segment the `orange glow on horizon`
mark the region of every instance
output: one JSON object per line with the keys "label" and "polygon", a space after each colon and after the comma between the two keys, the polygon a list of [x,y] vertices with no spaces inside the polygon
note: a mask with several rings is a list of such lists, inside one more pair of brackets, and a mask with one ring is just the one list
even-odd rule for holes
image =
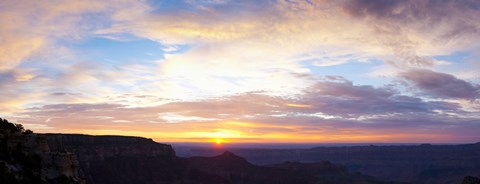
{"label": "orange glow on horizon", "polygon": [[[193,124],[171,124],[165,125],[166,128],[161,130],[143,129],[135,129],[131,128],[125,129],[98,129],[92,130],[80,129],[63,129],[59,131],[53,131],[50,129],[32,129],[38,133],[77,133],[95,135],[112,135],[135,136],[150,138],[157,142],[169,143],[180,142],[186,142],[209,143],[219,146],[226,144],[247,143],[354,143],[377,142],[407,142],[411,143],[418,142],[432,142],[430,140],[436,140],[436,142],[451,142],[452,137],[448,135],[443,135],[435,133],[426,133],[420,134],[415,132],[409,133],[403,133],[381,132],[373,130],[369,131],[351,128],[344,128],[340,130],[331,131],[327,129],[316,129],[298,125],[286,124],[270,124],[259,122],[227,121],[214,123],[212,126],[189,126]],[[180,132],[176,131],[177,126],[188,126],[190,129],[184,129]],[[27,126],[25,128],[34,128]]]}
{"label": "orange glow on horizon", "polygon": [[311,108],[314,106],[307,104],[300,104],[288,103],[284,105],[291,107],[304,108]]}

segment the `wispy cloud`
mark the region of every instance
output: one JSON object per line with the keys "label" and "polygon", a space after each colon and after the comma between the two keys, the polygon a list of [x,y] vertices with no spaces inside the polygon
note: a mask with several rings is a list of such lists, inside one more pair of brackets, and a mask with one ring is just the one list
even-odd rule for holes
{"label": "wispy cloud", "polygon": [[[138,134],[160,138],[155,132],[159,130],[163,136],[184,139],[196,135],[228,134],[251,139],[283,137],[293,140],[292,134],[301,135],[303,140],[316,134],[311,140],[347,140],[349,136],[364,140],[388,139],[401,141],[422,140],[422,136],[431,141],[445,133],[443,140],[467,140],[460,132],[464,131],[466,137],[477,138],[470,130],[477,128],[479,109],[479,80],[474,78],[478,68],[479,29],[480,3],[476,1],[413,1],[363,0],[331,1],[327,0],[259,1],[250,0],[244,1],[215,0],[209,1],[86,1],[74,2],[58,0],[52,1],[7,1],[0,1],[0,111],[6,115],[44,131]],[[148,47],[156,48],[130,57],[125,46],[135,41],[149,43]],[[98,57],[97,53],[119,55],[115,59]],[[128,61],[120,61],[123,56],[128,57]],[[469,56],[468,64],[462,53]],[[177,135],[169,132],[185,131]],[[101,45],[93,48],[88,44]],[[148,59],[137,57],[148,55]],[[107,48],[116,52],[106,52]]]}
{"label": "wispy cloud", "polygon": [[[365,137],[357,141],[374,141],[379,137],[388,137],[388,140],[405,142],[412,141],[465,141],[465,137],[475,138],[476,134],[463,128],[479,126],[474,122],[477,117],[469,115],[479,113],[478,109],[472,112],[464,111],[458,103],[438,101],[428,101],[413,97],[404,96],[393,90],[386,88],[378,88],[363,85],[359,86],[340,78],[334,81],[328,80],[320,80],[302,95],[295,98],[275,97],[261,94],[249,93],[221,98],[207,99],[198,101],[172,102],[157,106],[132,108],[117,104],[63,104],[49,105],[28,109],[22,113],[21,121],[32,124],[44,124],[54,128],[58,131],[84,130],[88,133],[98,131],[105,133],[117,131],[133,134],[139,133],[143,135],[162,134],[183,126],[181,133],[173,137],[177,140],[195,138],[203,140],[209,138],[203,135],[224,131],[231,131],[242,134],[244,138],[252,138],[259,139],[265,135],[272,139],[280,139],[287,142],[306,141],[323,141],[318,139],[306,140],[312,134],[320,134],[324,137],[333,136],[346,137],[350,132],[354,136],[362,136],[355,133],[365,131]],[[441,138],[445,129],[453,132],[448,135],[448,139]],[[228,134],[224,138],[236,139],[241,137]],[[300,139],[292,138],[293,134]],[[424,140],[424,134],[429,134]]]}

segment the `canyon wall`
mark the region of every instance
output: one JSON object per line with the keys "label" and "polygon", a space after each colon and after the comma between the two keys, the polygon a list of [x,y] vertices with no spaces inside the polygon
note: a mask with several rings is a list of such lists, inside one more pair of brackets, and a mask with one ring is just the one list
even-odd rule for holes
{"label": "canyon wall", "polygon": [[77,160],[75,154],[67,152],[59,152],[50,150],[45,136],[31,133],[26,134],[21,132],[15,132],[0,130],[0,181],[7,184],[12,183],[33,183],[44,184],[48,183],[54,184],[58,183],[67,184],[80,184],[85,182],[79,175],[80,168]]}
{"label": "canyon wall", "polygon": [[99,183],[116,183],[120,184],[125,183],[172,183],[181,179],[181,170],[177,164],[175,152],[171,146],[154,142],[153,140],[139,137],[119,136],[98,136],[75,134],[44,134],[47,138],[50,149],[57,151],[73,152],[77,157],[82,172],[80,174],[87,182],[92,184]]}

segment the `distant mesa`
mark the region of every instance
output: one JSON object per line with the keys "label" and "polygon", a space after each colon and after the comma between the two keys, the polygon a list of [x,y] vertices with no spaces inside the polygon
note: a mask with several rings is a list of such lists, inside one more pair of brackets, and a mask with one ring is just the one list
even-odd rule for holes
{"label": "distant mesa", "polygon": [[241,160],[246,161],[245,159],[239,156],[234,154],[233,152],[229,151],[225,151],[224,153],[218,156],[217,156],[213,158],[224,159],[230,159]]}

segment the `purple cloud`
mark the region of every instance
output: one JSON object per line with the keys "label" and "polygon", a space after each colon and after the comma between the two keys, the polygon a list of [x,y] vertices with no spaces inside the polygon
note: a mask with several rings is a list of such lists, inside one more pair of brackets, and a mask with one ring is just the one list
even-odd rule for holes
{"label": "purple cloud", "polygon": [[403,114],[410,116],[412,114],[435,114],[435,110],[450,111],[458,111],[458,105],[450,103],[431,101],[424,101],[419,98],[404,95],[392,88],[388,87],[381,87],[377,88],[369,85],[355,85],[350,81],[340,78],[340,80],[332,81],[320,81],[307,91],[306,95],[302,99],[302,103],[308,103],[313,104],[314,108],[312,110],[326,114],[340,116],[347,118],[350,117],[356,117],[374,115]]}
{"label": "purple cloud", "polygon": [[391,16],[394,15],[393,10],[397,7],[401,5],[405,1],[380,0],[354,0],[352,1],[348,1],[344,4],[343,8],[345,11],[353,16],[361,16],[370,15],[374,16],[379,17]]}
{"label": "purple cloud", "polygon": [[[360,136],[374,137],[390,137],[388,141],[455,141],[468,142],[479,138],[473,130],[478,129],[478,111],[464,111],[458,103],[433,100],[427,100],[416,97],[407,96],[392,87],[376,87],[368,85],[357,85],[341,77],[328,76],[321,79],[317,79],[316,84],[309,88],[301,95],[295,97],[273,96],[266,95],[261,92],[254,92],[194,101],[184,101],[172,102],[157,106],[141,107],[130,107],[126,105],[101,103],[95,104],[54,104],[30,108],[20,113],[16,121],[30,125],[39,125],[51,127],[48,131],[79,131],[103,133],[117,130],[125,132],[132,131],[132,135],[148,135],[161,137],[168,132],[207,132],[221,129],[240,133],[257,138],[266,135],[291,134],[317,137],[321,135],[331,136],[334,141],[336,135],[341,142],[342,137]],[[440,78],[446,78],[458,83],[460,80],[446,74],[439,74]],[[152,134],[137,134],[140,132],[149,132]]]}
{"label": "purple cloud", "polygon": [[480,87],[463,80],[459,79],[452,75],[436,72],[429,70],[417,69],[415,70],[411,70],[401,73],[400,76],[420,89],[427,93],[431,96],[439,98],[449,98],[468,99],[473,100],[479,97],[479,93]]}
{"label": "purple cloud", "polygon": [[319,80],[317,84],[306,90],[304,94],[295,98],[276,96],[270,96],[259,93],[247,93],[197,101],[190,101],[172,102],[158,106],[133,108],[118,104],[54,104],[31,108],[23,113],[33,116],[38,116],[46,118],[50,116],[60,117],[64,115],[80,115],[84,117],[101,117],[105,116],[136,121],[148,121],[154,119],[162,121],[160,114],[173,114],[190,117],[208,118],[218,120],[231,120],[248,118],[253,119],[261,117],[271,117],[280,114],[287,114],[295,116],[309,115],[319,113],[335,116],[339,119],[357,118],[361,116],[389,115],[403,115],[404,117],[416,115],[436,115],[438,111],[457,113],[462,113],[458,104],[448,102],[432,101],[425,101],[419,98],[403,95],[391,88],[385,87],[375,87],[367,85],[355,85],[350,81],[337,77],[333,80]]}

